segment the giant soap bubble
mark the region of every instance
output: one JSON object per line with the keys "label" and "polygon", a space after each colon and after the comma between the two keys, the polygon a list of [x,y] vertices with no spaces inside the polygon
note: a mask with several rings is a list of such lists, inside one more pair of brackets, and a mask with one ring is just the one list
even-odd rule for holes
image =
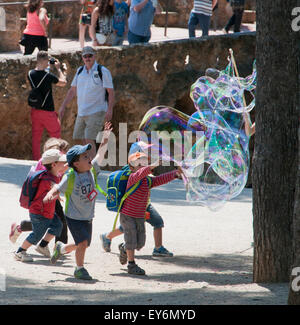
{"label": "giant soap bubble", "polygon": [[[247,181],[249,166],[249,131],[246,126],[251,124],[249,114],[255,105],[254,91],[256,84],[256,71],[254,62],[252,74],[244,79],[233,73],[233,62],[232,59],[224,71],[213,70],[208,71],[207,75],[200,78],[191,86],[191,97],[197,110],[191,117],[170,107],[161,106],[153,108],[147,112],[140,125],[140,130],[144,131],[152,145],[151,150],[164,161],[173,161],[183,169],[188,201],[198,203],[206,206],[213,210],[220,208],[224,203],[240,194]],[[153,143],[153,133],[160,133],[160,140]],[[244,95],[246,90],[250,96],[247,104]],[[169,146],[173,146],[173,151]]]}

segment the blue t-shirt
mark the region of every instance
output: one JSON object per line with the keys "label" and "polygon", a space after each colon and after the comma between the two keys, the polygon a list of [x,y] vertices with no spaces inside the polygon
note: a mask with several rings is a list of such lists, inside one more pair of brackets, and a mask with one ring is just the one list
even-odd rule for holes
{"label": "blue t-shirt", "polygon": [[150,36],[151,34],[150,27],[153,21],[155,12],[155,9],[151,0],[149,0],[143,9],[139,12],[134,11],[134,7],[143,1],[144,0],[132,0],[130,10],[130,14],[128,24],[129,22],[129,30],[133,33],[140,36]]}
{"label": "blue t-shirt", "polygon": [[119,3],[115,1],[114,3],[114,7],[113,26],[114,30],[116,30],[118,36],[122,37],[125,31],[126,21],[129,12],[129,8],[128,5],[124,2]]}

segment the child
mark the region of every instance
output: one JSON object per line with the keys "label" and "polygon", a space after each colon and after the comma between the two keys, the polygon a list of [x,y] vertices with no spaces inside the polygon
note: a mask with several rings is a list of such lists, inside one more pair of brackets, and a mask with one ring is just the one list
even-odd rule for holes
{"label": "child", "polygon": [[[32,231],[32,224],[30,220],[23,220],[18,226],[15,222],[11,226],[11,230],[9,236],[10,242],[15,243],[20,234],[24,231]],[[56,149],[64,154],[68,151],[69,143],[63,139],[55,138],[49,138],[45,143],[43,148],[43,152],[44,152],[50,149]],[[68,239],[67,235],[68,231],[66,222],[62,207],[58,199],[55,206],[55,212],[60,219],[63,225],[63,228],[60,236],[55,237],[55,242],[60,241],[67,243]],[[36,248],[37,252],[45,256],[50,258],[51,255],[48,246],[48,241],[45,237]],[[47,168],[42,164],[42,159],[40,159],[35,167],[32,167],[33,171],[43,170]],[[65,171],[69,168],[66,166],[65,170],[63,170],[60,176],[60,180]]]}
{"label": "child", "polygon": [[128,161],[129,166],[132,172],[128,178],[127,189],[139,181],[141,181],[141,183],[137,190],[133,193],[125,200],[121,209],[120,218],[120,222],[124,232],[125,247],[128,263],[128,274],[145,275],[145,271],[136,264],[134,259],[135,255],[135,249],[139,250],[145,245],[145,220],[146,210],[150,193],[150,188],[162,185],[180,176],[182,172],[181,169],[166,173],[152,178],[151,184],[148,184],[147,177],[158,164],[148,166],[148,156],[142,152],[135,152],[129,156]]}
{"label": "child", "polygon": [[[75,278],[86,280],[92,280],[92,278],[84,267],[84,262],[85,252],[91,241],[92,233],[92,221],[94,217],[95,199],[97,193],[95,189],[95,180],[91,169],[94,168],[97,176],[100,172],[100,165],[107,149],[108,138],[111,131],[111,123],[106,121],[104,129],[103,137],[97,153],[95,157],[92,161],[88,152],[91,148],[91,143],[84,146],[80,145],[73,146],[67,153],[68,166],[74,169],[74,185],[68,200],[68,204],[65,211],[68,227],[73,237],[75,243],[66,245],[60,242],[56,243],[54,251],[51,257],[51,263],[54,264],[62,254],[69,253],[75,249],[76,268],[74,274]],[[44,199],[44,202],[52,201],[60,192],[65,193],[68,189],[68,179],[71,177],[69,173],[63,177],[62,181],[51,190]]]}
{"label": "child", "polygon": [[[147,211],[149,214],[149,218],[146,218],[146,222],[150,224],[153,228],[153,234],[155,247],[154,247],[152,255],[154,256],[167,257],[172,257],[173,253],[167,250],[162,244],[162,229],[164,226],[164,222],[162,218],[156,209],[150,203],[147,207]],[[111,243],[112,239],[122,234],[123,234],[123,230],[122,226],[118,226],[120,227],[112,231],[107,234],[101,234],[100,237],[104,251],[110,252]],[[146,152],[148,147],[151,146],[141,141],[133,143],[129,151],[129,155],[130,155],[136,152]],[[126,264],[127,260],[126,251],[124,254],[124,244],[119,244],[120,256],[120,260],[121,264]],[[128,164],[123,168],[129,168]]]}
{"label": "child", "polygon": [[115,46],[123,45],[124,37],[128,30],[128,21],[129,9],[127,3],[122,0],[115,0],[114,3],[113,27],[114,33],[114,39],[112,45]]}
{"label": "child", "polygon": [[65,168],[66,156],[56,149],[51,149],[44,152],[42,158],[42,162],[47,171],[41,176],[41,179],[38,185],[37,191],[30,205],[29,212],[33,230],[15,253],[15,258],[20,261],[25,262],[31,262],[34,260],[29,256],[27,254],[27,250],[30,246],[38,243],[47,231],[47,237],[49,241],[55,237],[53,236],[59,236],[62,229],[62,224],[61,222],[55,213],[55,201],[48,203],[42,201],[46,195],[51,189],[54,183],[59,183],[59,175]]}

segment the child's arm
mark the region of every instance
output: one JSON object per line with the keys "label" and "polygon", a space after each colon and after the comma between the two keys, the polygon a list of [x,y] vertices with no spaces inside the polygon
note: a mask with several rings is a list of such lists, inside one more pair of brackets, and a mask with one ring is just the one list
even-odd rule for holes
{"label": "child's arm", "polygon": [[150,187],[155,187],[163,185],[175,179],[175,178],[179,178],[182,173],[182,172],[181,168],[176,169],[178,170],[174,170],[170,172],[162,174],[158,176],[152,178],[152,186]]}
{"label": "child's arm", "polygon": [[96,160],[98,165],[100,166],[104,158],[105,154],[107,150],[108,140],[110,133],[112,130],[112,126],[110,122],[106,122],[104,126],[104,130],[101,143],[99,147],[96,155],[94,159],[95,160]]}
{"label": "child's arm", "polygon": [[53,186],[51,190],[47,193],[43,200],[44,205],[45,204],[48,203],[53,200],[56,200],[58,198],[59,194],[60,193],[56,187],[57,186]]}
{"label": "child's arm", "polygon": [[131,173],[128,179],[127,185],[127,189],[128,188],[147,176],[153,171],[151,170],[155,167],[149,166],[145,166],[147,167],[142,167],[135,172]]}

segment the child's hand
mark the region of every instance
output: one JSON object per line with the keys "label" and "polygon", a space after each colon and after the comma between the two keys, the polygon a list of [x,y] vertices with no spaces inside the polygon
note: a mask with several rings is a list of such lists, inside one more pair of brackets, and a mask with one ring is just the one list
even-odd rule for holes
{"label": "child's hand", "polygon": [[112,129],[112,125],[111,122],[105,122],[103,134],[102,138],[102,142],[105,142],[103,141],[108,140],[110,134],[113,128]]}
{"label": "child's hand", "polygon": [[176,175],[177,178],[182,178],[183,172],[182,168],[179,166],[175,167],[177,168]]}

